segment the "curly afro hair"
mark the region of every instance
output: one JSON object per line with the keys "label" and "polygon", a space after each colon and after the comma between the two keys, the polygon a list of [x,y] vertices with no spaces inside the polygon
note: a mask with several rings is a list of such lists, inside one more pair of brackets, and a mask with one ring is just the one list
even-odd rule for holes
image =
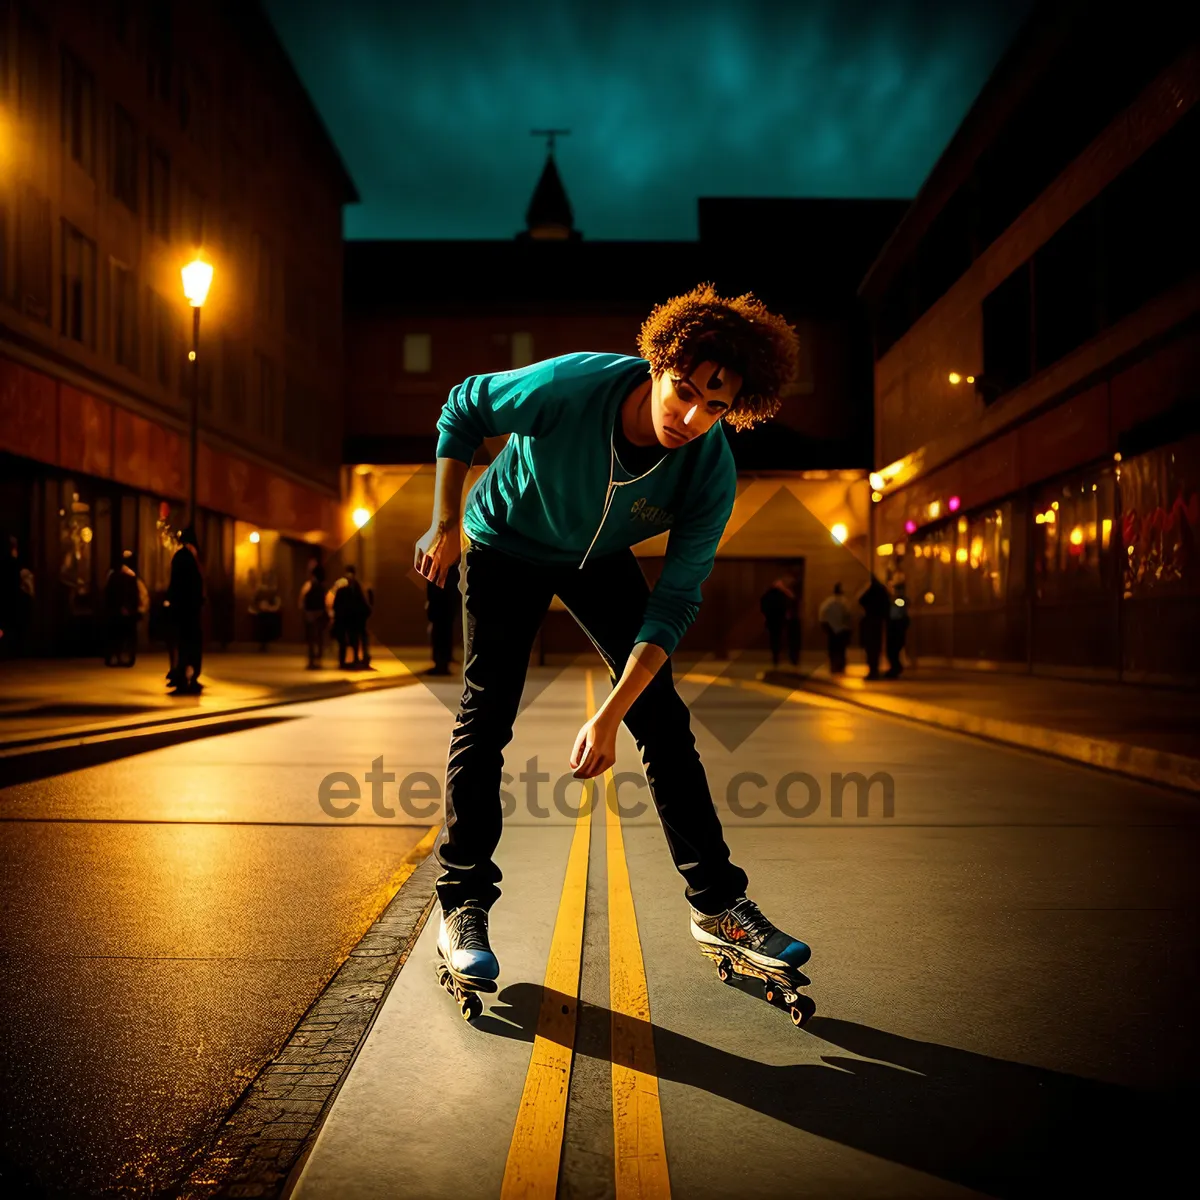
{"label": "curly afro hair", "polygon": [[654,375],[690,369],[696,362],[713,361],[734,371],[744,380],[737,398],[723,419],[740,431],[772,417],[780,408],[780,392],[797,375],[800,346],[795,329],[779,316],[768,311],[750,292],[729,300],[718,295],[713,284],[707,282],[654,308],[639,332],[637,344],[640,355],[649,362]]}

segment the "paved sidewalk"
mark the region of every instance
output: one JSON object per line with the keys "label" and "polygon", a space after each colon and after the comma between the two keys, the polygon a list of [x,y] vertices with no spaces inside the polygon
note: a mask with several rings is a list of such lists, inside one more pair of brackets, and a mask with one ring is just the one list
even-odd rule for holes
{"label": "paved sidewalk", "polygon": [[766,682],[822,692],[868,708],[1082,762],[1152,782],[1200,792],[1200,693],[1183,689],[1064,679],[1017,673],[915,667],[906,669],[899,680],[867,681],[865,664],[850,662],[846,676],[831,676],[825,664],[809,670],[769,670],[762,676]]}
{"label": "paved sidewalk", "polygon": [[428,651],[418,647],[393,649],[373,645],[371,667],[365,670],[338,669],[335,658],[327,654],[323,668],[308,671],[306,647],[274,642],[266,653],[232,646],[227,652],[205,650],[201,680],[206,685],[201,695],[175,696],[168,692],[165,677],[168,661],[163,650],[140,654],[132,668],[108,668],[95,659],[23,659],[0,662],[0,753],[17,751],[33,744],[135,730],[174,721],[193,721],[230,715],[280,703],[327,697],[403,684],[426,667]]}

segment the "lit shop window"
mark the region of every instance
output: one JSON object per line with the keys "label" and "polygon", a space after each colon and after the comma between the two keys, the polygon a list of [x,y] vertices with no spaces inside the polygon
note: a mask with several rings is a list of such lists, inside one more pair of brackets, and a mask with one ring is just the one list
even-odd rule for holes
{"label": "lit shop window", "polygon": [[1106,467],[1040,489],[1033,500],[1033,562],[1035,595],[1040,600],[1102,590],[1109,579],[1115,555],[1114,529],[1116,485],[1113,469]]}

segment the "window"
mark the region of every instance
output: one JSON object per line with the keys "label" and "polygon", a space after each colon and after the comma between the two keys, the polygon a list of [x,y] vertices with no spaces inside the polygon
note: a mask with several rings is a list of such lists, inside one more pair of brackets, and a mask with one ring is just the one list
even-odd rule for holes
{"label": "window", "polygon": [[1037,600],[1058,600],[1106,590],[1114,568],[1119,540],[1114,534],[1115,502],[1115,478],[1111,467],[1105,466],[1041,488],[1035,493],[1034,508],[1033,561],[1035,593]]}
{"label": "window", "polygon": [[151,292],[154,333],[155,378],[160,385],[169,389],[173,386],[173,373],[176,335],[174,310],[159,292]]}
{"label": "window", "polygon": [[156,96],[164,102],[169,102],[171,93],[171,68],[173,53],[173,38],[171,5],[166,3],[153,3],[146,6],[147,16],[146,45],[147,79],[148,93],[152,98]]}
{"label": "window", "polygon": [[44,24],[22,5],[18,28],[18,106],[21,117],[36,124],[44,116],[47,105],[50,69],[49,54],[49,40]]}
{"label": "window", "polygon": [[95,129],[94,105],[95,89],[92,74],[71,54],[64,50],[62,61],[62,136],[65,149],[72,160],[90,174],[94,174],[94,151]]}
{"label": "window", "polygon": [[150,230],[165,240],[170,240],[169,204],[170,180],[170,162],[166,153],[158,149],[151,149],[149,157],[149,194],[148,201]]}
{"label": "window", "polygon": [[112,354],[117,363],[133,371],[138,369],[137,286],[135,274],[121,263],[112,262],[111,289]]}
{"label": "window", "polygon": [[431,371],[431,334],[405,334],[403,341],[403,364],[405,373],[425,373]]}
{"label": "window", "polygon": [[223,410],[238,425],[246,423],[245,403],[246,399],[245,378],[245,361],[244,348],[237,340],[227,335],[222,338],[222,376],[221,385]]}
{"label": "window", "polygon": [[955,524],[957,538],[954,573],[954,599],[956,608],[983,608],[1004,605],[1007,595],[1012,529],[1012,507],[1009,502],[976,514],[959,516]]}
{"label": "window", "polygon": [[957,535],[955,522],[922,531],[907,543],[904,568],[907,594],[916,611],[928,608],[950,609],[952,600],[952,587]]}
{"label": "window", "polygon": [[992,399],[1024,383],[1032,374],[1032,275],[1028,261],[1017,269],[985,298],[982,304],[984,375],[989,386],[983,393],[986,399]]}
{"label": "window", "polygon": [[1095,207],[1089,206],[1076,214],[1036,252],[1033,262],[1034,369],[1040,370],[1060,360],[1099,332],[1101,320],[1100,293],[1098,271],[1099,254]]}
{"label": "window", "polygon": [[260,319],[266,320],[275,316],[276,306],[276,293],[274,275],[274,260],[271,245],[261,234],[256,232],[253,236],[253,251],[255,267],[256,288],[255,295],[256,310]]}
{"label": "window", "polygon": [[1123,594],[1126,599],[1167,596],[1200,596],[1200,563],[1195,550],[1200,540],[1200,435],[1196,435],[1123,461],[1118,468],[1121,513],[1120,558],[1123,570]]}
{"label": "window", "polygon": [[112,193],[132,212],[138,212],[138,135],[133,119],[120,105],[114,105],[113,120],[113,160],[111,176]]}
{"label": "window", "polygon": [[189,245],[198,248],[204,244],[205,226],[205,202],[203,197],[194,186],[186,181],[181,181],[179,186],[180,200],[181,233]]}
{"label": "window", "polygon": [[271,360],[257,350],[254,355],[255,363],[256,401],[253,407],[255,420],[252,426],[253,430],[273,441],[278,441],[280,434],[280,415],[275,366]]}
{"label": "window", "polygon": [[96,281],[95,244],[65,220],[62,226],[62,286],[60,320],[60,333],[89,347],[95,345]]}
{"label": "window", "polygon": [[17,274],[18,304],[22,312],[36,320],[49,324],[51,317],[51,253],[52,229],[50,202],[25,185],[20,192],[18,215],[18,241]]}
{"label": "window", "polygon": [[515,369],[532,364],[534,359],[533,337],[531,333],[523,332],[513,333],[511,341],[512,356],[511,367]]}

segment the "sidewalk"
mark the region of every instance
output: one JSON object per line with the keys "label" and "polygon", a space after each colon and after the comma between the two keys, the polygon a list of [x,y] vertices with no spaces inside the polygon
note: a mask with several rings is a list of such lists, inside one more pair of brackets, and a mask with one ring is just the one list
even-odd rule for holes
{"label": "sidewalk", "polygon": [[220,718],[276,705],[401,685],[416,678],[430,661],[424,648],[373,646],[370,670],[340,670],[328,651],[322,669],[308,671],[305,646],[273,643],[266,653],[234,646],[227,651],[205,651],[201,681],[206,686],[200,695],[173,696],[165,683],[168,660],[163,650],[140,654],[133,668],[108,668],[95,659],[19,659],[0,662],[0,756],[51,743],[67,744],[83,738],[157,728],[168,724]]}
{"label": "sidewalk", "polygon": [[1001,672],[909,667],[898,680],[867,681],[865,664],[850,662],[846,676],[830,676],[826,663],[809,670],[768,670],[762,677],[766,683],[821,692],[871,709],[1077,761],[1155,783],[1200,792],[1200,694],[1193,691],[1125,684],[1070,680]]}

